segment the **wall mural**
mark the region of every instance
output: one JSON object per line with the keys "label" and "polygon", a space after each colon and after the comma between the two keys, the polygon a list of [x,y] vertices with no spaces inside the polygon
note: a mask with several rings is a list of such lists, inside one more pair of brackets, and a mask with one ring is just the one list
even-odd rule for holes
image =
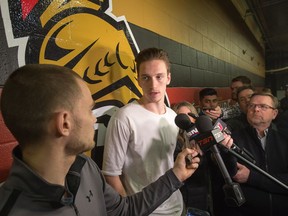
{"label": "wall mural", "polygon": [[98,124],[95,125],[97,145],[103,145],[103,137],[106,127],[111,115],[116,109],[141,96],[142,92],[137,82],[136,68],[134,59],[139,50],[125,17],[117,17],[112,14],[112,0],[106,0],[6,0],[1,0],[1,10],[7,42],[9,47],[18,47],[18,66],[31,63],[36,63],[55,64],[71,68],[79,74],[87,83],[92,93],[92,96],[96,103],[94,108],[94,112],[98,119]]}

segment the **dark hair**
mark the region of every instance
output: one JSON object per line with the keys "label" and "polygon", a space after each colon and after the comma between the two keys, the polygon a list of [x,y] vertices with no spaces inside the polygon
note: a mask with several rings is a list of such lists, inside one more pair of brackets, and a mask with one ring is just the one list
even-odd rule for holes
{"label": "dark hair", "polygon": [[261,92],[265,93],[269,93],[272,94],[272,90],[270,88],[266,87],[265,87],[263,88],[262,88]]}
{"label": "dark hair", "polygon": [[251,85],[251,81],[248,77],[244,76],[238,76],[234,78],[233,77],[232,82],[234,82],[239,81],[243,83],[243,85]]}
{"label": "dark hair", "polygon": [[141,64],[144,62],[154,60],[163,60],[165,63],[167,67],[167,72],[170,73],[170,64],[167,52],[164,51],[164,50],[156,48],[148,48],[143,50],[137,55],[137,56],[135,60],[137,65],[137,71],[139,74],[139,69]]}
{"label": "dark hair", "polygon": [[81,90],[76,80],[82,78],[70,69],[60,66],[44,64],[30,64],[19,68],[10,75],[7,80],[2,91],[1,100],[1,109],[5,123],[11,132],[21,145],[24,145],[29,142],[37,141],[44,137],[47,133],[46,129],[47,123],[57,108],[64,108],[71,111],[76,100],[81,97]]}
{"label": "dark hair", "polygon": [[272,106],[277,109],[279,105],[279,100],[278,102],[277,96],[276,98],[273,94],[264,92],[258,92],[256,93],[255,93],[252,95],[250,101],[253,97],[258,96],[267,96],[271,98],[273,103],[273,104]]}
{"label": "dark hair", "polygon": [[201,100],[206,96],[216,95],[217,97],[217,91],[215,89],[211,88],[206,88],[202,89],[199,93],[199,99]]}
{"label": "dark hair", "polygon": [[256,91],[254,87],[250,85],[246,86],[242,86],[237,89],[237,99],[239,94],[239,93],[243,91],[244,90],[249,89],[253,91],[254,93]]}

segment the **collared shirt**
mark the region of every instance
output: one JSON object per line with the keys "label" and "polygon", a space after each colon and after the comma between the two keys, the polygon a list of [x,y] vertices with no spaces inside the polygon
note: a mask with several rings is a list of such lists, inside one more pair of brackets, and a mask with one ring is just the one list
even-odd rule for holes
{"label": "collared shirt", "polygon": [[262,148],[264,149],[262,150],[265,150],[267,137],[268,129],[268,128],[264,130],[264,136],[262,137],[258,132],[257,130],[257,134],[259,140],[260,140]]}

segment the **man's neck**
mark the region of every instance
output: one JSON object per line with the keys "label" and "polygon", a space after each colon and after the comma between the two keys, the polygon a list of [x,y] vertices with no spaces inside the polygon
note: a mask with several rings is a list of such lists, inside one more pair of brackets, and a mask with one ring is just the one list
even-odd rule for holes
{"label": "man's neck", "polygon": [[156,114],[165,114],[166,112],[166,106],[164,102],[160,101],[156,103],[157,102],[150,102],[152,103],[145,102],[145,99],[144,98],[140,98],[142,99],[138,100],[138,103],[146,109]]}
{"label": "man's neck", "polygon": [[63,154],[61,154],[61,151],[59,147],[58,152],[56,152],[52,150],[41,148],[37,148],[37,150],[31,150],[31,151],[28,149],[23,151],[23,161],[32,169],[39,175],[48,182],[54,184],[56,184],[64,186],[65,184],[65,179],[68,172],[72,164],[75,160],[76,156],[72,156],[68,157]]}
{"label": "man's neck", "polygon": [[260,138],[261,137],[262,138],[263,137],[267,134],[265,134],[266,132],[265,131],[269,128],[269,124],[268,126],[266,125],[256,125],[258,126],[254,126],[254,127],[256,130]]}

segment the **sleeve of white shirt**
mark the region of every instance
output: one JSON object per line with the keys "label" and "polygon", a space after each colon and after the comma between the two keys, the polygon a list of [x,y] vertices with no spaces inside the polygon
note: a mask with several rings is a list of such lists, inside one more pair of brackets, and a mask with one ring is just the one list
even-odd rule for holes
{"label": "sleeve of white shirt", "polygon": [[122,113],[117,112],[111,117],[106,131],[104,147],[103,162],[102,171],[104,175],[118,176],[122,174],[123,163],[124,164],[130,136],[130,130],[125,122],[125,117],[119,118],[117,117]]}

